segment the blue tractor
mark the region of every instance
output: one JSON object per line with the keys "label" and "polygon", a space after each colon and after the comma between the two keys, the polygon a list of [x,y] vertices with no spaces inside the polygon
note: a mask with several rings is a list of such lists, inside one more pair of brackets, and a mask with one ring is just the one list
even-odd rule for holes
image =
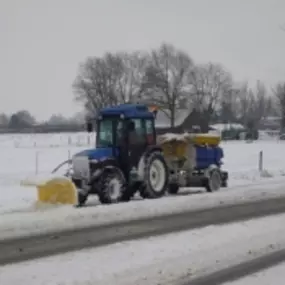
{"label": "blue tractor", "polygon": [[101,203],[108,204],[115,203],[121,201],[129,201],[138,189],[142,198],[158,198],[163,196],[167,190],[168,185],[169,173],[168,168],[160,147],[156,144],[155,117],[154,113],[146,106],[141,104],[122,104],[122,105],[104,108],[100,111],[97,117],[87,123],[87,128],[88,132],[92,132],[96,124],[96,146],[92,149],[82,151],[73,156],[72,161],[72,180],[78,190],[78,201],[79,205],[84,205],[90,194],[97,194]]}

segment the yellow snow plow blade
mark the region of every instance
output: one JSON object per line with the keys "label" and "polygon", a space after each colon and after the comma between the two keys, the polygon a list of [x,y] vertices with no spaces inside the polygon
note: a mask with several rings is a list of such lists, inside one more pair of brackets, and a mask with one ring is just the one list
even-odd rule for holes
{"label": "yellow snow plow blade", "polygon": [[38,202],[42,203],[55,204],[70,204],[74,205],[77,204],[77,190],[75,186],[72,181],[65,177],[56,177],[41,181],[36,179],[34,180],[30,180],[22,181],[21,186],[35,186],[37,189],[37,196]]}

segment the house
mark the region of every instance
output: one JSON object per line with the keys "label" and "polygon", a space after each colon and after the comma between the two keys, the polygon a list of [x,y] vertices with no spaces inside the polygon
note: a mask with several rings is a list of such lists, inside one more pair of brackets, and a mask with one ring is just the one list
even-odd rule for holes
{"label": "house", "polygon": [[281,122],[281,117],[275,116],[269,116],[267,117],[262,119],[259,125],[259,129],[262,130],[276,130],[274,131],[280,130]]}
{"label": "house", "polygon": [[243,125],[236,123],[228,123],[226,124],[222,123],[219,123],[211,125],[211,129],[216,131],[220,133],[222,133],[224,131],[228,131],[232,130],[245,132],[246,130],[246,129]]}
{"label": "house", "polygon": [[175,126],[171,128],[170,114],[169,110],[158,110],[156,118],[155,126],[158,134],[161,134],[170,132],[175,133],[192,132],[196,129],[199,128],[201,132],[208,132],[209,128],[207,118],[202,113],[195,110],[185,109],[176,109],[175,114],[174,125]]}
{"label": "house", "polygon": [[246,137],[247,132],[246,128],[242,125],[237,123],[230,123],[226,124],[220,123],[215,124],[211,125],[211,129],[221,135],[224,140],[243,139]]}

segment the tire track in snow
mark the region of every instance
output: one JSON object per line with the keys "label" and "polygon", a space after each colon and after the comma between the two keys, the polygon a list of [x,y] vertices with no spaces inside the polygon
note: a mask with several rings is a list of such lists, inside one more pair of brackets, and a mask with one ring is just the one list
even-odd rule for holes
{"label": "tire track in snow", "polygon": [[285,261],[285,249],[277,251],[240,264],[236,265],[232,267],[223,269],[205,276],[194,279],[187,282],[179,283],[179,285],[216,285],[231,284],[225,282],[231,282],[240,279],[244,277],[266,269],[274,266]]}

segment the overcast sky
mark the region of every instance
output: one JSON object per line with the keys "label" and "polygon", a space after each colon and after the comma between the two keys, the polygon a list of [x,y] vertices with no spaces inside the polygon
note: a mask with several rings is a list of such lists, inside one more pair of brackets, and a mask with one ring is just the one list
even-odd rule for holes
{"label": "overcast sky", "polygon": [[28,109],[40,119],[45,119],[53,113],[62,113],[69,116],[80,108],[74,103],[71,85],[76,75],[78,64],[90,55],[101,55],[106,51],[145,49],[159,46],[161,42],[168,42],[188,52],[196,63],[211,61],[223,63],[233,74],[237,80],[248,79],[252,81],[259,79],[270,85],[285,78],[285,33],[278,27],[285,23],[285,0],[0,0],[0,112],[12,112],[19,109]]}

